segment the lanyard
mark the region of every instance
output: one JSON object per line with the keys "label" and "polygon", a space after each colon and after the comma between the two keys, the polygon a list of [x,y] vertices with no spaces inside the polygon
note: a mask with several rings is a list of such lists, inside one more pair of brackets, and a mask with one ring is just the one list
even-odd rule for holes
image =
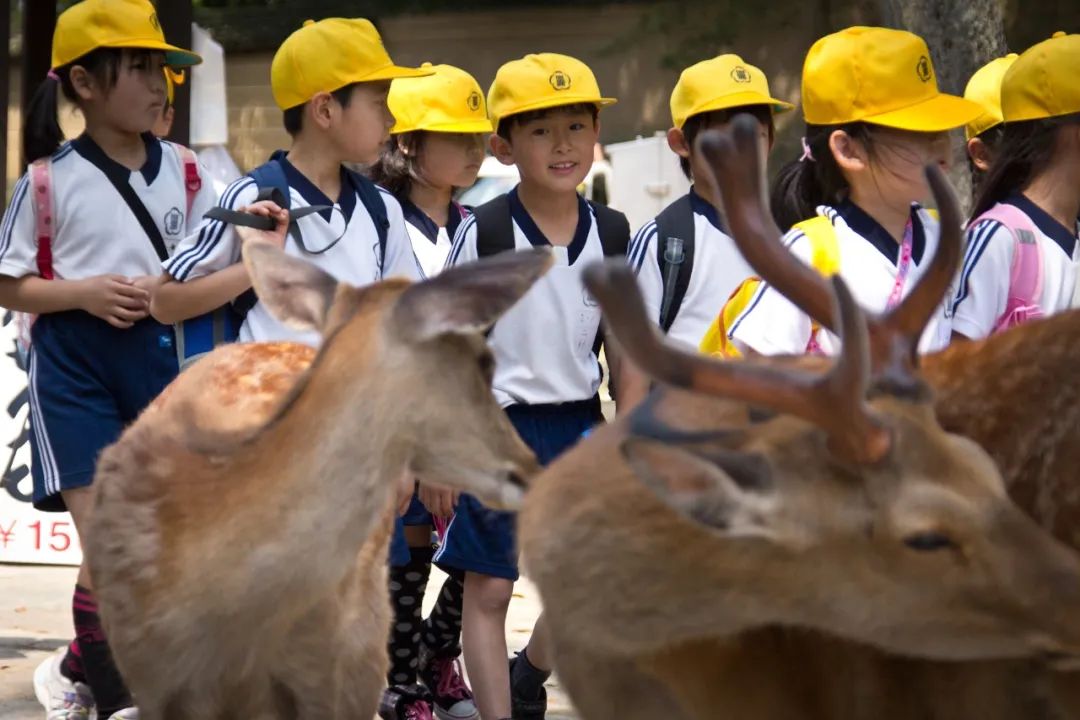
{"label": "lanyard", "polygon": [[894,286],[886,305],[886,311],[891,310],[899,304],[911,266],[913,250],[913,221],[909,218],[904,231],[899,253],[899,261]]}

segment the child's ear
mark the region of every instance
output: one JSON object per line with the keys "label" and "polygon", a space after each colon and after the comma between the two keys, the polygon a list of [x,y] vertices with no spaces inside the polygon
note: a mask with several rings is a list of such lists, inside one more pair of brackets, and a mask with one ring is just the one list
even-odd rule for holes
{"label": "child's ear", "polygon": [[682,129],[673,127],[667,131],[667,141],[670,149],[680,157],[689,158],[691,154],[691,150]]}
{"label": "child's ear", "polygon": [[842,130],[836,130],[831,133],[828,143],[829,148],[838,166],[842,171],[855,172],[864,170],[868,164],[868,156],[866,147],[861,143],[857,141],[846,132]]}
{"label": "child's ear", "polygon": [[308,101],[306,110],[309,121],[324,129],[328,129],[332,121],[333,111],[333,107],[337,102],[330,93],[320,92],[315,95]]}
{"label": "child's ear", "polygon": [[80,100],[87,101],[92,100],[94,92],[94,84],[93,79],[89,72],[83,67],[79,65],[74,65],[69,72],[69,79],[74,89]]}
{"label": "child's ear", "polygon": [[968,155],[976,168],[981,172],[987,172],[990,168],[992,160],[990,149],[980,137],[969,139],[966,146]]}
{"label": "child's ear", "polygon": [[489,138],[489,143],[493,156],[505,165],[513,165],[514,161],[511,142],[496,133],[492,133]]}

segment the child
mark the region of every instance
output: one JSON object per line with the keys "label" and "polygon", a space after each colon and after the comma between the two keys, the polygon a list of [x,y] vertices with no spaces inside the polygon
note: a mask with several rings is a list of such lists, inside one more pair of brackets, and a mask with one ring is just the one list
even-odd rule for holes
{"label": "child", "polygon": [[[92,482],[97,456],[177,374],[172,329],[148,317],[150,295],[162,259],[213,202],[209,182],[196,191],[203,175],[189,150],[155,139],[151,133],[166,101],[165,67],[200,63],[199,56],[166,43],[149,0],[84,0],[59,15],[52,44],[52,69],[31,100],[24,129],[24,154],[33,164],[17,185],[0,231],[0,306],[38,316],[31,329],[29,368],[33,501],[38,510],[70,512],[79,535],[91,532]],[[52,719],[84,720],[95,702],[99,719],[136,717],[132,700],[112,661],[95,604],[91,579],[81,566],[72,603],[77,638],[63,656],[49,657],[34,673],[35,692]],[[83,113],[86,132],[65,145],[57,118],[57,89]]]}
{"label": "child", "polygon": [[[726,54],[693,65],[682,72],[671,97],[673,126],[668,132],[669,148],[678,155],[685,176],[695,182],[689,193],[673,203],[638,231],[630,246],[627,259],[635,269],[650,316],[672,340],[696,349],[711,323],[737,286],[753,273],[727,233],[720,213],[721,199],[710,172],[703,170],[704,159],[693,149],[697,136],[706,129],[724,127],[737,113],[749,113],[758,120],[762,138],[771,149],[774,133],[774,114],[791,110],[794,106],[771,97],[766,77],[759,69],[744,62],[738,55]],[[620,410],[632,408],[643,398],[650,384],[646,377],[629,364],[624,367],[618,389]]]}
{"label": "child", "polygon": [[[425,278],[441,272],[451,247],[450,239],[468,212],[452,200],[453,189],[473,185],[484,156],[484,139],[492,129],[480,86],[472,76],[454,66],[423,64],[434,73],[428,77],[392,84],[388,104],[396,122],[379,159],[369,172],[374,181],[391,191],[402,207],[413,249]],[[459,657],[463,585],[460,572],[453,572],[444,583],[430,617],[425,622],[421,616],[421,602],[429,578],[433,554],[431,539],[433,514],[441,519],[451,517],[456,498],[448,491],[423,485],[402,520],[409,553],[407,564],[391,567],[391,599],[395,615],[390,647],[390,688],[385,695],[379,714],[388,720],[401,718],[399,698],[416,697],[417,669],[431,697],[436,715],[443,720],[474,718],[477,713],[472,694],[461,675]],[[396,532],[403,532],[399,521]]]}
{"label": "child", "polygon": [[1001,108],[1001,84],[1005,73],[1017,59],[1018,54],[1012,53],[1003,57],[992,60],[974,73],[965,87],[964,97],[979,104],[983,109],[983,113],[965,126],[966,148],[971,168],[982,176],[988,171],[999,146],[1003,132],[1003,120]]}
{"label": "child", "polygon": [[1075,78],[1080,56],[1080,35],[1058,34],[1021,54],[1005,74],[1001,87],[1001,107],[1005,125],[998,151],[980,189],[967,234],[968,241],[958,289],[952,307],[954,332],[957,337],[977,339],[1034,318],[1057,313],[1070,307],[1076,283],[1077,241],[1077,217],[1080,213],[1080,95]]}
{"label": "child", "polygon": [[[591,69],[574,58],[546,52],[511,61],[500,68],[488,94],[489,113],[496,132],[489,141],[494,155],[503,163],[516,165],[522,178],[517,188],[479,207],[459,227],[447,264],[452,266],[502,251],[540,246],[553,247],[556,266],[491,330],[490,343],[496,360],[492,389],[522,437],[534,449],[540,462],[546,464],[601,419],[598,392],[601,380],[595,346],[599,328],[600,310],[582,287],[582,269],[606,256],[625,254],[630,232],[624,216],[601,206],[593,206],[576,193],[590,169],[599,132],[598,109],[615,101],[602,96]],[[511,676],[513,680],[513,719],[543,718],[547,701],[542,685],[551,668],[541,633],[534,633],[528,649],[513,660],[508,678],[504,621],[514,582],[518,576],[513,514],[489,511],[473,498],[463,494],[435,561],[466,573],[462,631],[465,659],[482,719],[493,720],[511,717]]]}
{"label": "child", "polygon": [[[917,282],[934,253],[938,237],[937,221],[917,203],[929,195],[923,167],[934,162],[946,166],[950,155],[947,131],[972,121],[982,110],[975,103],[939,92],[925,41],[903,30],[855,26],[819,39],[810,49],[803,69],[802,92],[806,130],[804,156],[781,170],[773,195],[773,210],[781,227],[787,228],[816,215],[824,227],[806,231],[797,228],[788,233],[784,243],[803,261],[813,266],[818,244],[829,244],[839,272],[861,304],[876,313],[894,306]],[[740,350],[750,349],[762,354],[836,353],[838,338],[813,326],[811,319],[763,282],[726,334]],[[942,347],[950,338],[942,315],[925,331],[919,347],[922,352]]]}

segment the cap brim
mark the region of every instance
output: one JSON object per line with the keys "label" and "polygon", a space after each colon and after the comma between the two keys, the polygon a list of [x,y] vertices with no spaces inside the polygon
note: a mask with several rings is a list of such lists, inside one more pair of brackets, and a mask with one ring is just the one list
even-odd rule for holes
{"label": "cap brim", "polygon": [[185,67],[202,64],[202,57],[195,53],[164,42],[153,40],[132,40],[101,44],[101,47],[142,49],[147,50],[160,51],[165,54],[165,64],[170,67]]}
{"label": "cap brim", "polygon": [[687,118],[703,113],[740,107],[753,106],[769,106],[774,113],[783,113],[794,109],[795,105],[755,92],[747,91],[719,97],[702,105],[688,114]]}
{"label": "cap brim", "polygon": [[965,126],[983,113],[984,109],[981,105],[961,97],[942,93],[932,98],[901,109],[862,118],[867,123],[898,129],[919,132],[937,132],[951,130]]}
{"label": "cap brim", "polygon": [[434,74],[434,70],[429,69],[413,68],[391,65],[354,79],[352,82],[370,82],[408,78],[426,77]]}
{"label": "cap brim", "polygon": [[420,131],[450,133],[490,133],[494,131],[492,124],[488,119],[477,120],[438,124],[424,125],[412,128],[399,128],[395,126],[390,132],[392,134],[399,134],[405,132]]}
{"label": "cap brim", "polygon": [[582,104],[592,104],[602,107],[610,106],[616,103],[618,99],[593,96],[573,96],[560,94],[556,97],[547,97],[515,108],[511,111],[498,116],[492,116],[492,125],[497,124],[501,119],[526,112],[551,108]]}

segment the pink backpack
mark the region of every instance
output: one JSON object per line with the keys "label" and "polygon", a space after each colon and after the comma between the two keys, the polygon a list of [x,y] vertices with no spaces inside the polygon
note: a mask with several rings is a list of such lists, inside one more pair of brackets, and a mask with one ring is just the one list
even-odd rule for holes
{"label": "pink backpack", "polygon": [[1004,313],[996,320],[992,333],[997,333],[1028,321],[1043,317],[1044,313],[1039,304],[1043,287],[1043,260],[1041,247],[1038,241],[1038,231],[1032,220],[1021,209],[1006,203],[998,203],[978,217],[971,225],[987,220],[996,220],[1007,228],[1014,238],[1014,250],[1011,264],[1007,303]]}
{"label": "pink backpack", "polygon": [[[54,279],[52,244],[54,233],[52,186],[52,162],[50,157],[35,160],[29,167],[29,179],[34,207],[35,225],[35,237],[37,246],[36,261],[39,277],[48,280]],[[187,213],[186,218],[190,218],[194,200],[202,184],[196,155],[190,148],[173,143],[168,143],[178,155],[184,168]],[[17,335],[16,339],[18,350],[24,354],[29,351],[31,340],[30,330],[37,316],[29,313],[16,313]]]}

